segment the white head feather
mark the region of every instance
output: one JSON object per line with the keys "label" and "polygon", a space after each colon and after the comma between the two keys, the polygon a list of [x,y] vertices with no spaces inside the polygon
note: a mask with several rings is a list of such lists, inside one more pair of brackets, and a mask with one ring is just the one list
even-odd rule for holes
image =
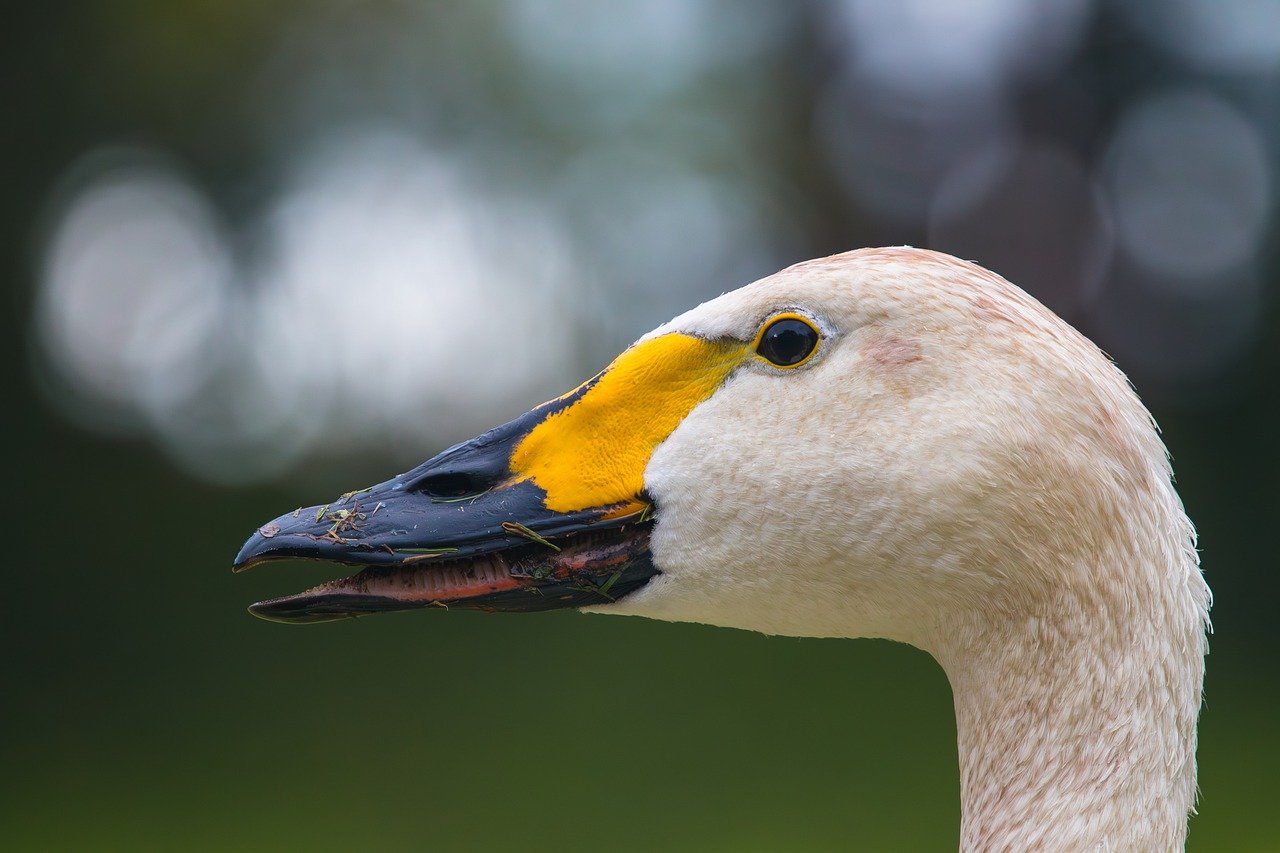
{"label": "white head feather", "polygon": [[969,849],[1167,849],[1181,844],[1195,793],[1194,748],[1210,595],[1198,568],[1193,529],[1170,482],[1170,466],[1153,422],[1121,373],[1094,345],[1013,285],[984,269],[939,253],[903,248],[858,251],[798,265],[699,306],[653,332],[750,339],[765,320],[784,309],[808,314],[825,334],[818,355],[799,369],[782,371],[759,361],[739,370],[655,449],[644,475],[658,510],[651,546],[660,577],[606,611],[800,636],[883,637],[913,644],[933,654],[947,671],[956,694],[965,817],[962,845]]}

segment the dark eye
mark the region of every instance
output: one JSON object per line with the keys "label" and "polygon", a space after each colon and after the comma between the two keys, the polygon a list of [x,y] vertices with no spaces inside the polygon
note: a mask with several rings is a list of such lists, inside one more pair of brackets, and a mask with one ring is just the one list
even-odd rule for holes
{"label": "dark eye", "polygon": [[776,318],[763,329],[756,344],[756,351],[763,357],[774,365],[782,367],[795,367],[807,360],[817,348],[820,340],[820,334],[809,321],[793,315]]}

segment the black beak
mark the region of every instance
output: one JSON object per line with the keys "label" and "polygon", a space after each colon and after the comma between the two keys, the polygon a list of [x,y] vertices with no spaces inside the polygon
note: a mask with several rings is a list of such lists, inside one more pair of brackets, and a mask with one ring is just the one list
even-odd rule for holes
{"label": "black beak", "polygon": [[656,574],[648,550],[651,507],[642,494],[623,504],[564,513],[547,509],[545,492],[531,481],[515,479],[509,465],[514,446],[537,424],[573,401],[570,396],[541,406],[516,420],[444,452],[406,473],[372,487],[344,494],[330,504],[297,509],[259,527],[237,554],[232,570],[242,571],[267,561],[302,558],[362,566],[362,571],[297,594],[256,603],[249,610],[262,618],[288,622],[313,622],[372,613],[431,607],[515,611],[529,611],[604,604],[629,594]]}

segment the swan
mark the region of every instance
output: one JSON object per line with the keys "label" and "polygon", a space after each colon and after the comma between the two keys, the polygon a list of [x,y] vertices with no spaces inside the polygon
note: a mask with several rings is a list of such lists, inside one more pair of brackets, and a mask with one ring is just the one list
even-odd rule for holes
{"label": "swan", "polygon": [[777,635],[886,638],[919,647],[939,661],[953,687],[962,799],[962,850],[1167,850],[1182,847],[1196,796],[1195,749],[1211,598],[1199,566],[1194,531],[1171,481],[1171,465],[1151,417],[1122,374],[1096,346],[1017,287],[980,266],[932,251],[904,247],[860,250],[802,263],[705,303],[650,332],[579,388],[390,480],[272,520],[254,532],[235,559],[236,571],[270,560],[300,557],[360,565],[356,574],[249,608],[263,618],[300,623],[418,607],[527,611],[561,607],[732,627]]}

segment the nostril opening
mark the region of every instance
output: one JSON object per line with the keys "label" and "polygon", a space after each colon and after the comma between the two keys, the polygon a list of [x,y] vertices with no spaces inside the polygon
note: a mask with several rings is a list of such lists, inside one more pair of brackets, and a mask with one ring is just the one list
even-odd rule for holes
{"label": "nostril opening", "polygon": [[481,494],[493,486],[487,479],[465,472],[451,472],[429,475],[413,485],[413,489],[437,498],[455,498]]}

